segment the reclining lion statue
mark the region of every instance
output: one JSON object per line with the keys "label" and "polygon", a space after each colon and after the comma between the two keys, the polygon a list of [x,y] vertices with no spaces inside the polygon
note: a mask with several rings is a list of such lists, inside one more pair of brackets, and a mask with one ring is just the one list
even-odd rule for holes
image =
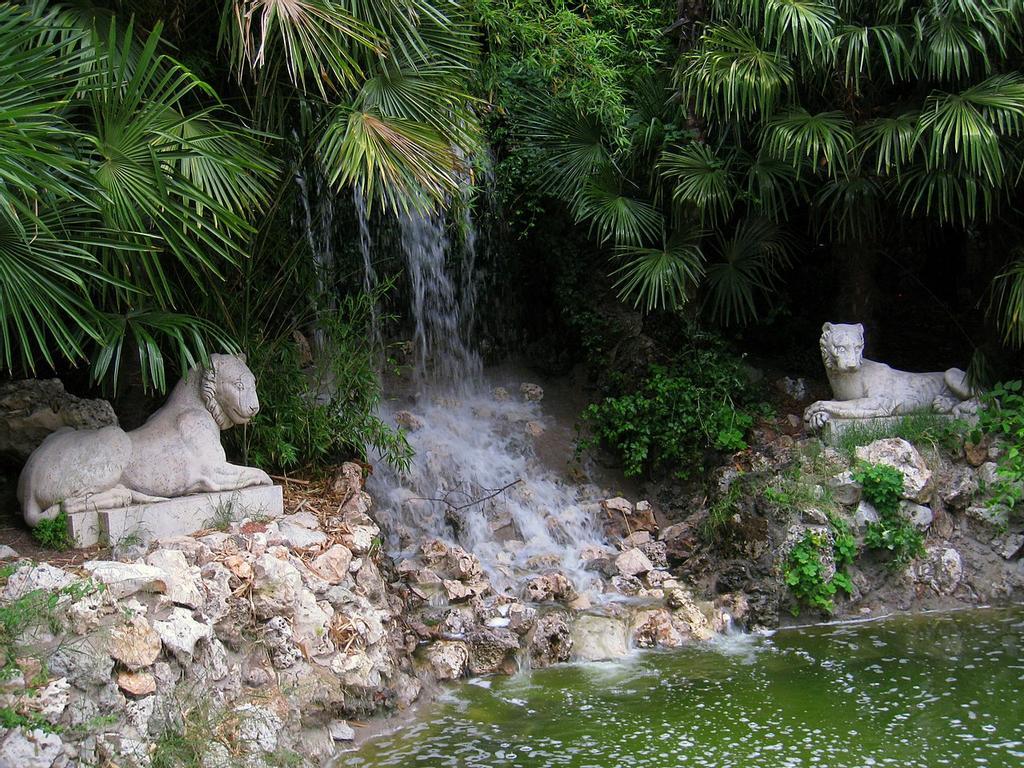
{"label": "reclining lion statue", "polygon": [[62,509],[69,514],[90,510],[102,510],[199,493],[227,491],[273,483],[263,470],[228,463],[219,432],[248,422],[259,410],[254,377],[242,356],[212,354],[209,368],[194,368],[175,386],[166,403],[139,428],[128,433],[115,425],[96,430],[74,430],[67,426],[49,435],[30,456],[20,476],[17,493],[26,522],[34,528],[42,519],[54,519]]}
{"label": "reclining lion statue", "polygon": [[977,411],[977,403],[964,371],[954,368],[941,372],[915,373],[896,370],[885,364],[863,358],[864,329],[861,324],[836,324],[826,322],[823,327],[820,343],[822,357],[835,399],[814,402],[804,412],[804,422],[811,430],[819,430],[833,418],[853,419],[896,416],[925,410],[966,416]]}

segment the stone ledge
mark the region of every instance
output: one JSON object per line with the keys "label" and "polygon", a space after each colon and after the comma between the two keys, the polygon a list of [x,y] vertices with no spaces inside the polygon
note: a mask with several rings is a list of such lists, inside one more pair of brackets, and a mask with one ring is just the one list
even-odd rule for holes
{"label": "stone ledge", "polygon": [[885,417],[857,418],[831,418],[820,433],[820,438],[828,445],[835,446],[841,436],[851,428],[860,429],[877,430],[881,436],[891,435],[893,429],[904,419],[923,415],[938,421],[951,421],[955,418],[950,414],[945,414],[926,411],[925,412]]}
{"label": "stone ledge", "polygon": [[91,510],[68,516],[68,534],[76,547],[86,547],[98,544],[113,546],[126,538],[143,535],[154,538],[163,538],[190,534],[204,528],[221,525],[247,517],[280,517],[283,513],[283,498],[281,485],[244,488],[240,490],[180,497],[161,502],[98,511]]}

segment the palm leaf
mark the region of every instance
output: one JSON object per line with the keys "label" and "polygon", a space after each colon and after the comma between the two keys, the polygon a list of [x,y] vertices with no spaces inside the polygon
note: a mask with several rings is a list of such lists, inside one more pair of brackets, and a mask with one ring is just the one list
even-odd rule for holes
{"label": "palm leaf", "polygon": [[745,325],[758,317],[758,301],[773,288],[780,269],[788,265],[790,246],[777,225],[765,219],[744,219],[737,226],[732,236],[719,238],[714,249],[717,258],[707,264],[705,284],[707,292],[706,304],[713,319],[723,325]]}
{"label": "palm leaf", "polygon": [[644,242],[658,237],[661,233],[663,222],[660,214],[649,202],[623,193],[620,188],[620,181],[609,173],[596,177],[587,183],[575,201],[574,208],[577,221],[589,221],[592,230],[601,242],[612,241],[616,244],[638,246]]}
{"label": "palm leaf", "polygon": [[666,151],[662,156],[660,164],[662,177],[674,181],[673,200],[678,203],[688,203],[697,208],[703,218],[709,223],[726,219],[731,215],[736,199],[736,191],[729,158],[722,159],[706,144],[694,142],[680,149]]}
{"label": "palm leaf", "polygon": [[800,107],[774,117],[768,124],[762,142],[769,154],[778,159],[790,162],[798,168],[808,166],[815,172],[823,170],[826,175],[833,176],[843,171],[854,145],[853,125],[849,118],[841,112],[831,111],[813,114]]}
{"label": "palm leaf", "polygon": [[1019,349],[1024,346],[1024,256],[1018,256],[1007,269],[996,277],[993,282],[992,298],[989,309],[995,316],[1003,335],[1003,342],[1012,348]]}
{"label": "palm leaf", "polygon": [[621,301],[632,301],[634,308],[643,307],[647,312],[657,309],[673,309],[685,303],[704,273],[703,258],[700,248],[700,233],[694,232],[689,238],[675,237],[662,248],[620,248],[617,256],[626,262],[612,273],[617,279],[614,284]]}
{"label": "palm leaf", "polygon": [[919,134],[920,114],[916,112],[905,112],[894,116],[878,118],[867,122],[860,130],[860,149],[867,155],[875,155],[875,171],[880,174],[899,173],[901,169],[914,161],[917,152],[921,145]]}
{"label": "palm leaf", "polygon": [[763,49],[749,31],[729,25],[713,25],[705,31],[698,46],[680,57],[679,82],[685,99],[692,102],[697,112],[721,120],[731,117],[744,118],[771,112],[783,94],[794,82],[794,70],[788,59],[778,51]]}
{"label": "palm leaf", "polygon": [[460,179],[453,149],[438,132],[429,126],[403,119],[386,117],[374,111],[339,108],[325,131],[318,148],[321,163],[331,184],[345,186],[358,182],[367,197],[377,199],[394,211],[406,211],[425,195],[438,203],[458,192]]}
{"label": "palm leaf", "polygon": [[833,42],[837,57],[843,65],[845,82],[859,94],[863,78],[870,80],[881,65],[892,84],[911,75],[913,64],[913,53],[906,40],[912,33],[912,27],[900,24],[856,25],[848,24],[838,30]]}

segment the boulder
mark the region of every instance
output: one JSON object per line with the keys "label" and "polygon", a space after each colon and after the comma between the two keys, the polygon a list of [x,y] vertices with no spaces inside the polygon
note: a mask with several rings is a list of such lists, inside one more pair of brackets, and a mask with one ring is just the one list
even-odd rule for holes
{"label": "boulder", "polygon": [[110,655],[130,671],[136,671],[152,665],[160,654],[162,644],[160,635],[143,615],[134,614],[124,623],[114,628],[111,633]]}
{"label": "boulder", "polygon": [[854,514],[854,525],[856,529],[861,530],[865,529],[869,523],[875,523],[879,521],[879,515],[876,509],[867,501],[862,499],[858,504],[857,508]]}
{"label": "boulder", "polygon": [[572,626],[571,633],[574,658],[584,661],[596,661],[620,658],[628,654],[629,648],[626,623],[622,620],[611,617],[584,614],[578,617]]}
{"label": "boulder", "polygon": [[189,664],[192,660],[196,645],[201,640],[208,640],[212,638],[212,629],[209,625],[196,621],[189,610],[179,607],[174,607],[167,620],[153,622],[153,626],[164,645],[175,657],[181,664]]}
{"label": "boulder", "polygon": [[410,433],[418,431],[423,428],[423,422],[419,417],[407,410],[401,410],[394,413],[394,418],[395,424]]}
{"label": "boulder", "polygon": [[20,727],[9,730],[0,745],[0,766],[7,768],[50,768],[64,749],[61,739],[57,734],[46,732],[40,729],[29,729]]}
{"label": "boulder", "polygon": [[258,618],[267,619],[279,615],[291,616],[300,591],[304,589],[301,574],[290,562],[265,553],[256,560],[254,568],[254,587],[252,593],[252,606]]}
{"label": "boulder", "polygon": [[615,564],[619,574],[625,576],[636,576],[641,575],[655,569],[650,559],[638,548],[633,548],[625,551],[616,557]]}
{"label": "boulder", "polygon": [[4,589],[3,596],[7,601],[15,600],[33,591],[40,590],[49,593],[58,592],[79,580],[74,575],[46,563],[34,566],[30,564],[21,566],[9,577]]}
{"label": "boulder", "polygon": [[567,613],[556,611],[544,615],[536,621],[527,636],[531,665],[536,668],[567,661],[571,658],[573,647],[572,633],[569,626],[569,617]]}
{"label": "boulder", "polygon": [[92,579],[106,585],[109,593],[114,599],[122,599],[141,591],[163,593],[168,589],[168,575],[163,569],[150,565],[139,563],[123,563],[115,561],[88,561],[82,565]]}
{"label": "boulder", "polygon": [[961,465],[956,465],[940,477],[937,484],[939,494],[945,504],[949,507],[956,510],[962,510],[969,506],[978,489],[978,483],[971,469]]}
{"label": "boulder", "polygon": [[340,584],[347,578],[352,560],[352,553],[344,546],[340,544],[335,544],[312,561],[312,567],[315,573],[332,585]]}
{"label": "boulder", "polygon": [[0,456],[16,464],[24,464],[30,455],[49,434],[63,427],[78,429],[98,429],[119,424],[110,402],[100,399],[84,399],[68,394],[59,379],[40,380],[32,379],[8,382],[0,386]]}
{"label": "boulder", "polygon": [[155,676],[151,673],[147,671],[134,672],[120,671],[117,677],[117,684],[120,689],[126,693],[133,696],[147,696],[156,692],[157,682]]}
{"label": "boulder", "polygon": [[875,441],[865,446],[860,446],[855,449],[855,455],[858,460],[872,464],[884,464],[898,469],[904,477],[903,497],[919,503],[929,503],[933,492],[932,475],[921,455],[912,444],[901,438],[887,438]]}
{"label": "boulder", "polygon": [[921,559],[915,566],[914,575],[916,580],[929,586],[940,595],[950,595],[957,589],[964,575],[962,559],[958,551],[950,547],[940,547],[931,547],[926,550],[926,557]]}
{"label": "boulder", "polygon": [[507,628],[478,627],[468,635],[469,651],[468,667],[471,673],[477,675],[483,675],[501,672],[509,673],[515,669],[514,655],[519,649],[519,640],[517,635]]}
{"label": "boulder", "polygon": [[565,601],[576,598],[576,591],[571,581],[563,574],[558,571],[531,578],[527,583],[524,590],[524,597],[530,602]]}
{"label": "boulder", "polygon": [[166,573],[164,581],[166,587],[165,594],[174,603],[194,609],[201,607],[205,601],[205,592],[202,586],[202,579],[199,567],[188,564],[183,552],[176,550],[157,549],[146,557],[146,563]]}
{"label": "boulder", "polygon": [[927,531],[930,527],[934,519],[933,510],[929,507],[904,500],[900,502],[900,509],[903,515],[920,531]]}
{"label": "boulder", "polygon": [[853,478],[852,471],[847,470],[843,472],[833,476],[828,481],[828,486],[832,493],[833,499],[838,503],[845,506],[854,506],[861,500],[862,488]]}
{"label": "boulder", "polygon": [[461,641],[440,640],[431,644],[426,651],[426,658],[430,668],[438,680],[448,680],[461,678],[465,673],[469,659],[469,652],[467,644]]}
{"label": "boulder", "polygon": [[520,393],[524,400],[528,402],[540,402],[544,396],[544,389],[535,383],[523,382],[520,386]]}

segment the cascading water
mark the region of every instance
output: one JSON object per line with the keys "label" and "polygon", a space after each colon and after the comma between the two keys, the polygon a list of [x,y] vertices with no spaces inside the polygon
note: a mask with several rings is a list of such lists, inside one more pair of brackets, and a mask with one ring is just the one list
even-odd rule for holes
{"label": "cascading water", "polygon": [[409,441],[416,453],[411,468],[404,473],[379,465],[370,481],[372,494],[378,503],[378,514],[390,536],[390,545],[395,554],[411,555],[424,539],[437,538],[460,545],[478,557],[496,589],[513,590],[525,577],[555,569],[569,575],[578,590],[585,590],[598,580],[581,566],[581,553],[585,548],[603,546],[593,510],[600,495],[596,490],[590,496],[539,460],[533,443],[543,432],[543,413],[534,388],[510,393],[484,375],[480,357],[467,339],[474,305],[475,234],[467,218],[461,279],[455,281],[446,261],[451,244],[441,215],[410,215],[398,218],[409,279],[416,358],[414,388],[403,397],[392,396],[388,402],[389,416],[409,427]]}
{"label": "cascading water", "polygon": [[[360,186],[356,184],[353,188],[353,201],[356,213],[359,233],[359,242],[363,265],[363,289],[367,294],[372,295],[377,286],[378,280],[372,257],[372,241],[370,231],[368,213],[364,195]],[[373,350],[379,350],[383,349],[382,331],[380,324],[380,317],[378,305],[374,302],[371,308],[371,342]]]}
{"label": "cascading water", "polygon": [[[300,192],[300,201],[305,218],[305,230],[310,251],[313,257],[316,276],[317,299],[327,297],[327,305],[324,309],[333,309],[336,304],[328,292],[326,278],[333,268],[335,259],[333,230],[334,226],[334,197],[321,173],[313,175],[314,189],[311,190],[306,177],[298,171],[295,178]],[[325,338],[321,328],[314,326],[313,337],[313,348],[319,351],[323,349]]]}

